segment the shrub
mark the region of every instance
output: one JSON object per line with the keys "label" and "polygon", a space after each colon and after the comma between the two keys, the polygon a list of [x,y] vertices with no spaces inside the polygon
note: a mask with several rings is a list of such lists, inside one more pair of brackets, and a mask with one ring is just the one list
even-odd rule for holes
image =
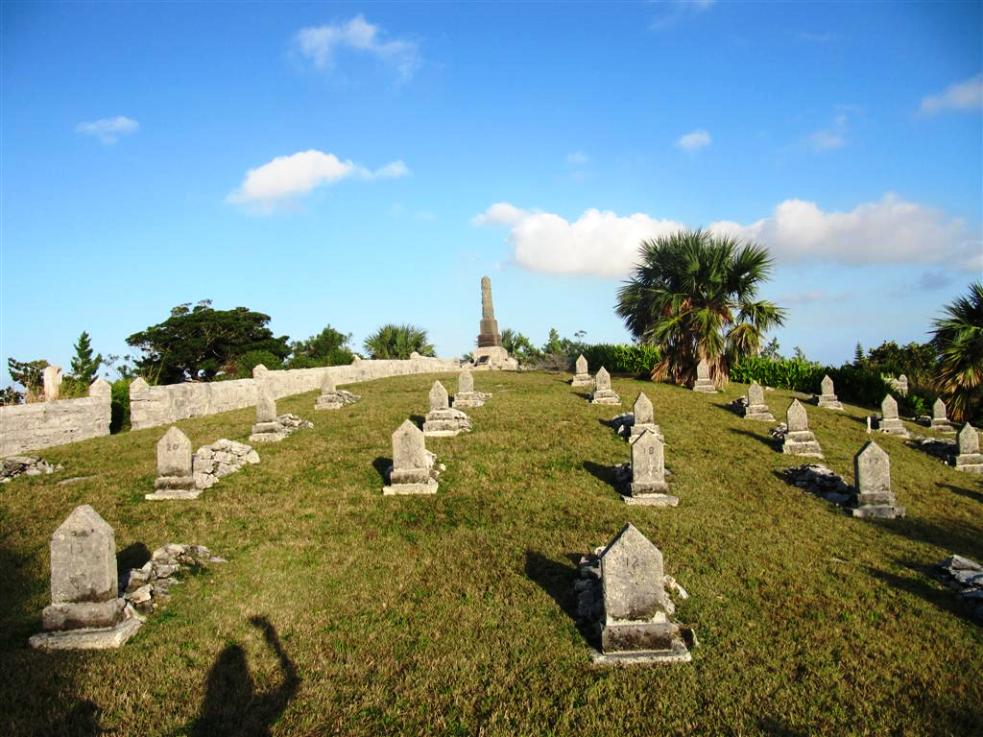
{"label": "shrub", "polygon": [[370,355],[372,359],[408,359],[412,353],[416,352],[423,356],[434,356],[434,347],[427,342],[427,330],[415,326],[406,324],[400,325],[388,324],[381,327],[364,341],[364,348]]}
{"label": "shrub", "polygon": [[110,432],[114,434],[130,428],[130,397],[129,390],[132,379],[123,378],[111,383],[111,415]]}
{"label": "shrub", "polygon": [[[661,353],[657,347],[643,344],[597,344],[584,346],[583,353],[592,372],[604,366],[610,374],[624,374],[636,376],[649,375],[653,367],[661,358]],[[571,359],[571,366],[576,357],[575,353]]]}
{"label": "shrub", "polygon": [[879,406],[885,395],[891,391],[890,387],[877,371],[873,371],[866,367],[847,364],[839,368],[823,366],[817,363],[795,358],[774,360],[763,357],[744,358],[730,370],[730,380],[748,384],[755,380],[762,385],[808,393],[819,394],[822,377],[828,374],[833,381],[836,393],[839,399],[857,404],[875,407]]}
{"label": "shrub", "polygon": [[228,378],[250,378],[255,367],[261,364],[265,366],[267,369],[274,370],[283,368],[282,360],[276,355],[268,351],[262,350],[254,350],[246,353],[233,359],[230,370],[226,372]]}

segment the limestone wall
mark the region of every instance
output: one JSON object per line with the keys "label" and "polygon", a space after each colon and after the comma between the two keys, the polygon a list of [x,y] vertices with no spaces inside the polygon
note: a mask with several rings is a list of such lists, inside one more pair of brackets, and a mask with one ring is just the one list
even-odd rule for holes
{"label": "limestone wall", "polygon": [[139,378],[130,385],[130,411],[132,429],[140,429],[168,424],[177,420],[214,414],[255,405],[256,401],[256,383],[258,376],[269,383],[276,398],[312,391],[320,387],[324,373],[331,372],[337,386],[401,375],[459,371],[459,361],[434,358],[419,357],[406,360],[362,360],[345,366],[269,371],[257,366],[254,378],[204,383],[187,383],[152,387]]}
{"label": "limestone wall", "polygon": [[110,434],[111,404],[111,388],[107,382],[100,379],[91,385],[88,397],[17,405],[0,406],[0,457],[36,450]]}

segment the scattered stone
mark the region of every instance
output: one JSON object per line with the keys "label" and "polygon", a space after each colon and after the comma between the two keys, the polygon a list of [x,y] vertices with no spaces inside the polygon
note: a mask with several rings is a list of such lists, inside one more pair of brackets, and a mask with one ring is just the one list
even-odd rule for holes
{"label": "scattered stone", "polygon": [[590,398],[591,404],[620,405],[621,403],[620,396],[612,390],[610,376],[607,370],[602,366],[597,373],[594,382],[594,390]]}
{"label": "scattered stone", "polygon": [[901,437],[908,437],[908,432],[900,418],[899,415],[897,402],[892,395],[887,394],[882,402],[881,409],[881,417],[879,418],[878,429],[882,432]]}
{"label": "scattered stone", "polygon": [[823,464],[808,464],[785,469],[779,473],[787,482],[837,505],[844,505],[852,499],[854,495],[852,487],[840,476]]}
{"label": "scattered stone", "polygon": [[627,494],[623,498],[626,504],[666,507],[676,507],[680,501],[677,497],[667,494],[668,486],[666,479],[664,444],[662,438],[655,433],[645,429],[642,433],[631,440],[631,478]]}
{"label": "scattered stone", "polygon": [[764,392],[763,388],[755,380],[749,387],[744,409],[744,418],[751,420],[774,422],[775,419],[765,401]]}
{"label": "scattered stone", "polygon": [[122,574],[117,585],[122,596],[140,615],[147,615],[155,611],[168,600],[170,588],[182,581],[177,575],[188,570],[195,571],[208,568],[210,564],[224,562],[224,560],[213,555],[206,546],[169,543],[154,551],[149,561],[140,568],[132,569]]}
{"label": "scattered stone", "polygon": [[947,434],[951,433],[954,434],[955,430],[952,424],[947,417],[947,409],[945,404],[941,398],[937,398],[933,405],[932,417],[930,421],[930,428]]}
{"label": "scattered stone", "polygon": [[703,393],[716,393],[717,389],[710,377],[710,368],[705,358],[701,358],[697,366],[696,372],[697,376],[696,380],[692,388],[693,391]]}
{"label": "scattered stone", "polygon": [[508,370],[518,370],[518,361],[510,356],[502,345],[496,318],[495,320],[490,278],[484,275],[481,280],[482,306],[482,315],[477,342],[478,346],[473,354],[476,366]]}
{"label": "scattered stone", "polygon": [[896,505],[896,499],[891,489],[890,462],[888,454],[873,441],[868,441],[854,458],[855,480],[855,497],[852,503],[851,514],[856,517],[871,517],[891,519],[905,516],[905,509]]}
{"label": "scattered stone", "polygon": [[593,386],[593,378],[589,375],[588,363],[585,357],[581,353],[576,360],[575,365],[575,374],[571,382],[571,386],[577,387],[582,386]]}
{"label": "scattered stone", "polygon": [[383,495],[424,494],[436,494],[438,487],[437,477],[439,473],[436,467],[436,456],[425,448],[425,434],[408,419],[392,434],[393,464],[387,471],[386,476],[389,483],[383,487]]}
{"label": "scattered stone", "polygon": [[196,499],[202,491],[196,485],[193,473],[191,440],[178,428],[172,425],[157,444],[157,477],[155,481],[155,492],[144,495],[147,500]]}
{"label": "scattered stone", "polygon": [[455,437],[461,432],[469,432],[471,428],[471,421],[464,412],[450,407],[448,393],[444,387],[439,381],[435,381],[429,394],[429,401],[430,409],[427,414],[423,426],[423,434],[428,437]]}
{"label": "scattered stone", "polygon": [[947,587],[956,591],[959,598],[970,607],[971,616],[978,624],[983,624],[983,565],[972,560],[958,555],[953,555],[935,565],[936,577],[943,581]]}
{"label": "scattered stone", "polygon": [[978,432],[968,421],[959,433],[958,438],[959,453],[955,456],[954,463],[956,469],[965,472],[983,474],[983,456],[980,452],[980,444]]}
{"label": "scattered stone", "polygon": [[315,410],[335,410],[354,403],[360,400],[360,396],[344,390],[338,390],[330,370],[324,370],[321,386],[321,395],[316,399]]}
{"label": "scattered stone", "polygon": [[51,604],[42,611],[42,633],[30,637],[29,644],[36,649],[47,650],[116,648],[127,641],[141,626],[132,609],[118,593],[116,554],[114,531],[90,505],[81,505],[74,510],[51,537]]}
{"label": "scattered stone", "polygon": [[780,437],[782,444],[782,451],[787,454],[823,458],[822,450],[815,436],[808,428],[808,416],[805,408],[797,399],[793,399],[787,410],[784,430],[780,427],[773,430],[773,436]]}
{"label": "scattered stone", "polygon": [[47,475],[64,470],[62,465],[55,465],[38,457],[26,456],[10,456],[2,460],[2,470],[0,470],[0,483],[8,483],[19,476],[30,476]]}
{"label": "scattered stone", "polygon": [[608,545],[582,557],[579,568],[577,613],[585,628],[600,641],[600,653],[592,648],[590,655],[593,664],[600,666],[690,662],[690,647],[696,645],[693,633],[670,619],[676,610],[669,591],[684,599],[689,597],[671,576],[664,575],[662,552],[632,525],[627,523]]}
{"label": "scattered stone", "polygon": [[819,407],[835,410],[843,410],[843,406],[837,397],[834,391],[834,384],[832,379],[826,374],[821,382],[821,393],[817,401]]}
{"label": "scattered stone", "polygon": [[454,408],[463,407],[481,407],[491,396],[491,394],[474,391],[474,379],[470,369],[464,367],[458,377],[458,382],[457,391],[454,397],[453,404]]}
{"label": "scattered stone", "polygon": [[257,464],[261,461],[259,455],[250,445],[226,439],[221,439],[210,445],[203,446],[196,451],[192,460],[193,475],[197,488],[202,490],[210,488],[222,478],[240,470],[243,466]]}
{"label": "scattered stone", "polygon": [[957,450],[957,444],[956,440],[947,438],[928,437],[912,434],[907,441],[908,446],[914,447],[941,460],[947,464],[951,462]]}

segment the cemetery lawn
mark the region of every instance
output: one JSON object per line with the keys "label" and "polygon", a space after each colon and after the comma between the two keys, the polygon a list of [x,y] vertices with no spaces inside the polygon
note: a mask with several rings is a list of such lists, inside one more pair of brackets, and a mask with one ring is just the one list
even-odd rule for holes
{"label": "cemetery lawn", "polygon": [[[983,633],[952,593],[928,576],[930,566],[953,552],[983,561],[983,486],[980,478],[957,471],[892,437],[876,437],[890,455],[894,490],[908,518],[891,521],[857,520],[777,477],[775,471],[811,460],[784,456],[768,443],[768,424],[742,420],[724,406],[745,387],[707,396],[668,385],[614,378],[624,407],[593,406],[560,375],[478,373],[475,389],[495,394],[484,407],[466,410],[475,423],[472,434],[426,441],[447,467],[435,497],[382,497],[380,470],[391,456],[390,435],[406,417],[424,415],[433,375],[395,378],[351,386],[363,401],[335,412],[314,412],[315,392],[279,401],[278,412],[293,412],[316,423],[279,444],[257,447],[263,461],[221,481],[195,501],[145,502],[155,477],[155,445],[167,427],[132,432],[41,452],[65,470],[48,477],[20,478],[0,489],[0,735],[26,735],[471,735],[979,735],[983,721]],[[89,502],[115,529],[117,547],[126,556],[170,542],[201,543],[229,561],[183,580],[169,602],[119,651],[43,654],[26,648],[49,598],[49,536],[76,505]],[[700,643],[689,665],[598,671],[589,666],[587,646],[573,619],[576,557],[606,542],[629,520],[663,550],[667,569],[691,595],[677,604],[677,619],[694,627]],[[602,423],[629,407],[640,389],[649,394],[666,438],[671,491],[682,500],[676,510],[626,506],[611,487],[609,466],[628,460],[627,443]],[[809,418],[830,467],[853,482],[852,458],[866,438],[863,409],[833,412],[808,405]],[[245,441],[255,414],[249,409],[178,423],[197,447],[222,437]],[[792,394],[774,390],[765,399],[780,420]],[[283,652],[280,658],[251,618],[267,619]],[[224,728],[200,719],[208,715],[226,718]],[[457,381],[441,375],[451,394]],[[300,682],[292,685],[287,658]]]}

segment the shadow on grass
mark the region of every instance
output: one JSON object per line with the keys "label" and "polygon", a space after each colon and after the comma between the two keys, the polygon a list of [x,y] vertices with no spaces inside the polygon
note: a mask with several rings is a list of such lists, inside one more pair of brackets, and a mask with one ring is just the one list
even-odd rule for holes
{"label": "shadow on grass", "polygon": [[768,436],[763,436],[757,433],[747,430],[736,428],[730,428],[729,431],[734,434],[741,435],[751,438],[765,445],[773,451],[777,451],[776,443]]}
{"label": "shadow on grass", "polygon": [[151,553],[145,544],[141,542],[131,544],[117,553],[117,569],[120,575],[132,569],[139,569],[146,563],[151,560]]}
{"label": "shadow on grass", "polygon": [[772,737],[808,737],[809,733],[805,731],[793,729],[778,719],[773,717],[765,717],[760,720],[759,724],[762,734]]}
{"label": "shadow on grass", "polygon": [[603,465],[590,461],[583,461],[582,468],[599,480],[617,490],[618,486],[618,481],[616,468],[612,466]]}
{"label": "shadow on grass", "polygon": [[[812,487],[799,487],[790,476],[785,475],[788,469],[771,470],[772,475],[793,489],[809,495],[829,505],[830,510],[840,514],[849,513],[851,497],[841,502],[828,499],[821,493]],[[811,459],[818,462],[823,459]]]}
{"label": "shadow on grass", "polygon": [[379,474],[384,486],[389,482],[388,473],[393,464],[392,458],[378,457],[373,460],[372,465]]}
{"label": "shadow on grass", "polygon": [[954,443],[947,443],[940,439],[936,438],[928,438],[933,442],[924,443],[913,441],[909,441],[905,443],[907,447],[933,458],[948,465],[951,457],[955,455],[957,451],[957,445]]}
{"label": "shadow on grass", "polygon": [[940,484],[939,486],[948,490],[955,494],[959,495],[974,501],[983,503],[983,491],[968,489],[969,488],[958,487],[951,484]]}
{"label": "shadow on grass", "polygon": [[422,427],[425,421],[425,415],[413,414],[409,416],[409,420],[413,423],[418,427],[422,429]]}
{"label": "shadow on grass", "polygon": [[958,554],[977,560],[983,559],[983,538],[977,526],[957,520],[948,520],[942,525],[917,517],[906,517],[901,519],[887,520],[871,519],[866,521],[886,531],[916,541],[930,544],[952,553]]}
{"label": "shadow on grass", "polygon": [[250,624],[260,629],[268,646],[277,660],[282,674],[280,685],[260,694],[254,693],[254,685],[242,646],[236,643],[226,646],[216,659],[207,677],[206,692],[200,715],[190,729],[190,737],[266,737],[270,734],[269,727],[278,720],[297,691],[301,682],[294,664],[282,647],[275,629],[268,619],[259,616],[250,618]]}
{"label": "shadow on grass", "polygon": [[968,604],[958,599],[956,591],[946,588],[930,579],[929,574],[929,568],[906,561],[898,561],[899,565],[905,567],[917,577],[910,578],[867,566],[867,572],[873,577],[885,582],[894,587],[912,594],[921,598],[938,608],[970,623],[974,623]]}
{"label": "shadow on grass", "polygon": [[712,406],[725,411],[729,414],[743,418],[743,408],[733,402],[712,402]]}
{"label": "shadow on grass", "polygon": [[[587,643],[596,649],[600,647],[599,639],[590,626],[578,617],[575,584],[578,579],[578,571],[576,565],[555,561],[535,551],[526,550],[525,572],[528,578],[534,582],[549,595],[560,608],[573,622]],[[572,561],[579,561],[580,555],[570,553],[566,557]]]}

